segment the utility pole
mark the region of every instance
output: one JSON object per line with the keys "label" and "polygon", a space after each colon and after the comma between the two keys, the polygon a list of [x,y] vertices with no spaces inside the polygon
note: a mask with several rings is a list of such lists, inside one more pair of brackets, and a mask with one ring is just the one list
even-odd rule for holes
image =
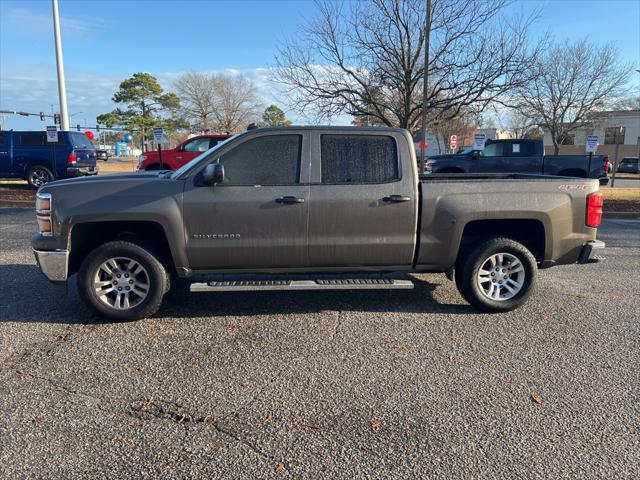
{"label": "utility pole", "polygon": [[617,171],[619,164],[619,153],[620,137],[625,130],[623,126],[616,129],[615,136],[615,158],[612,176],[611,181],[611,187],[613,188],[615,184],[615,179]]}
{"label": "utility pole", "polygon": [[55,47],[56,53],[57,73],[58,85],[60,108],[61,128],[62,131],[69,131],[69,119],[67,107],[67,100],[65,79],[61,40],[59,15],[58,6],[58,0],[52,0],[54,32]]}
{"label": "utility pole", "polygon": [[426,159],[426,142],[427,120],[427,108],[428,86],[429,49],[431,14],[431,0],[426,0],[425,30],[424,47],[423,97],[422,114],[422,142],[423,147],[421,150],[421,161],[420,170],[424,167]]}

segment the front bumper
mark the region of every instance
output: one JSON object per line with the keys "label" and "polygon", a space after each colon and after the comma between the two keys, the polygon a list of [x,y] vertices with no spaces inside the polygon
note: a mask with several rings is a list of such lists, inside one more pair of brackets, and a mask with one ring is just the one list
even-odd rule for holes
{"label": "front bumper", "polygon": [[599,262],[604,259],[593,253],[605,248],[605,242],[598,240],[593,240],[588,242],[583,247],[579,257],[577,263],[582,264]]}
{"label": "front bumper", "polygon": [[90,166],[86,167],[67,167],[67,177],[74,177],[90,175],[94,175],[98,174],[98,170],[99,170],[97,166]]}
{"label": "front bumper", "polygon": [[37,264],[44,275],[52,282],[63,282],[67,280],[68,272],[69,250],[62,250],[46,251],[33,249]]}

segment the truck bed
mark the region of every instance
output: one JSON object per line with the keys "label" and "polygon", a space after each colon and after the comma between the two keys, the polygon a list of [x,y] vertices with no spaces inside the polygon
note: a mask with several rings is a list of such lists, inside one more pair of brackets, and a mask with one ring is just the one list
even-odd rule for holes
{"label": "truck bed", "polygon": [[596,230],[585,226],[587,196],[600,188],[597,180],[525,174],[456,174],[431,174],[420,177],[419,188],[421,201],[419,215],[419,242],[415,265],[418,270],[442,270],[443,265],[453,266],[464,235],[471,230],[477,235],[493,235],[508,223],[520,225],[522,237],[540,236],[540,260],[543,265],[574,263],[578,258],[583,245],[587,242],[595,239]]}

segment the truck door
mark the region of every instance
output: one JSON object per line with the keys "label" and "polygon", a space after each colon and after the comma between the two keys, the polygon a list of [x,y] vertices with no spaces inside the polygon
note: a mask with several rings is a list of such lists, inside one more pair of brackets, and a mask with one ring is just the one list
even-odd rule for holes
{"label": "truck door", "polygon": [[0,132],[0,177],[5,176],[9,176],[13,174],[12,161],[11,148],[9,144],[10,137],[9,139],[10,134],[5,132]]}
{"label": "truck door", "polygon": [[504,142],[505,155],[503,159],[504,172],[513,173],[519,173],[542,174],[542,169],[543,155],[536,152],[536,142],[519,140],[510,140]]}
{"label": "truck door", "polygon": [[344,134],[328,130],[314,133],[312,148],[312,179],[310,197],[309,246],[309,262],[311,267],[330,267],[393,266],[408,268],[412,263],[416,238],[417,208],[417,182],[411,169],[414,162],[405,137],[399,133],[348,132]]}
{"label": "truck door", "polygon": [[225,181],[214,186],[203,186],[198,183],[199,174],[187,179],[184,194],[184,215],[187,250],[190,266],[195,270],[305,267],[308,262],[307,252],[309,196],[308,142],[305,134],[287,130],[282,132],[265,132],[238,139],[218,152],[213,151],[211,161],[218,161],[225,167]]}
{"label": "truck door", "polygon": [[504,142],[500,142],[490,143],[488,142],[483,151],[480,152],[476,165],[477,165],[475,172],[478,173],[498,173],[505,172],[503,163],[504,159]]}

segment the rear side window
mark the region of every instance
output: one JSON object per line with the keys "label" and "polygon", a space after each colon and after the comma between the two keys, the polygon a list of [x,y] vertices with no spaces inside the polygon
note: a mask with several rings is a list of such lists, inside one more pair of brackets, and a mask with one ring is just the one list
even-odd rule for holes
{"label": "rear side window", "polygon": [[396,144],[394,139],[388,136],[350,135],[321,135],[321,163],[322,183],[330,184],[347,183],[385,183],[400,179]]}
{"label": "rear side window", "polygon": [[23,133],[18,135],[18,145],[22,147],[31,147],[54,146],[61,146],[66,144],[64,136],[62,132],[58,132],[58,143],[53,142],[49,143],[46,139],[46,133],[42,132],[34,132],[32,133]]}
{"label": "rear side window", "polygon": [[222,185],[277,185],[296,184],[299,180],[302,135],[273,135],[255,138],[247,141],[231,150],[222,156],[219,161],[225,168],[225,179]]}
{"label": "rear side window", "polygon": [[73,147],[77,149],[94,149],[93,144],[89,140],[87,136],[83,133],[70,133],[70,136]]}
{"label": "rear side window", "polygon": [[507,156],[535,156],[535,150],[533,142],[511,142],[507,148]]}
{"label": "rear side window", "polygon": [[5,144],[5,135],[2,133],[0,133],[0,146],[4,146]]}
{"label": "rear side window", "polygon": [[24,133],[19,135],[19,145],[25,147],[30,147],[41,146],[45,145],[45,133]]}

